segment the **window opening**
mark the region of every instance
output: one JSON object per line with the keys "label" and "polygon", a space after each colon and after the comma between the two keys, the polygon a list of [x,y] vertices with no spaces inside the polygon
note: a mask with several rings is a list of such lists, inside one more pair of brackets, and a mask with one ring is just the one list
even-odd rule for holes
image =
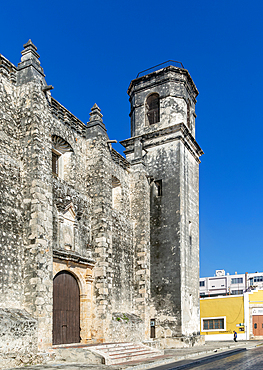
{"label": "window opening", "polygon": [[200,284],[199,282],[200,287],[205,286],[205,281],[200,281]]}
{"label": "window opening", "polygon": [[255,276],[254,278],[254,282],[262,282],[263,280],[263,276]]}
{"label": "window opening", "polygon": [[52,173],[58,176],[58,161],[60,156],[54,152],[52,150]]}
{"label": "window opening", "polygon": [[146,104],[146,111],[147,109],[146,115],[148,122],[149,126],[150,125],[154,124],[160,121],[160,101],[159,96],[157,93],[153,93],[155,94],[151,94],[147,99]]}
{"label": "window opening", "polygon": [[56,135],[52,135],[52,173],[57,176],[64,179],[64,175],[68,170],[69,172],[70,160],[70,156],[73,151],[73,150],[69,143],[68,143],[62,138]]}
{"label": "window opening", "polygon": [[203,330],[209,330],[224,329],[224,319],[210,319],[206,320],[203,320]]}
{"label": "window opening", "polygon": [[231,284],[236,284],[243,283],[243,278],[232,278],[231,280]]}
{"label": "window opening", "polygon": [[157,192],[157,196],[162,196],[162,180],[157,180],[155,181],[154,181],[156,188]]}

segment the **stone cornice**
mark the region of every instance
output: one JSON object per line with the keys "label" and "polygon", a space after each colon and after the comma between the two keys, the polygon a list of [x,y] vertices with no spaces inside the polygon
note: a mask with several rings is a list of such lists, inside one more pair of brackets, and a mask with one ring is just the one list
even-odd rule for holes
{"label": "stone cornice", "polygon": [[187,127],[182,123],[171,126],[150,132],[124,140],[120,142],[126,149],[124,152],[125,154],[130,153],[134,151],[134,144],[136,139],[139,139],[143,145],[143,149],[146,149],[169,142],[177,140],[181,140],[186,147],[198,162],[200,162],[199,157],[204,154],[202,150],[196,141],[191,134]]}
{"label": "stone cornice", "polygon": [[[191,96],[195,104],[196,100],[197,94],[194,94],[192,90],[189,89],[188,85],[186,80],[182,80],[174,77],[168,76],[166,78],[151,83],[151,88],[153,89],[157,86],[164,85],[170,82],[173,82],[178,84],[182,84],[188,92],[190,96]],[[186,100],[186,97],[182,95],[169,93],[170,94],[160,95],[160,99],[170,96],[183,99]],[[149,86],[148,85],[144,85],[140,87],[136,87],[136,93],[149,90]],[[140,104],[138,104],[134,107],[137,107],[141,105],[144,105],[144,103]],[[130,99],[131,101],[131,96]]]}
{"label": "stone cornice", "polygon": [[96,261],[90,258],[81,256],[78,254],[74,252],[70,251],[65,251],[54,249],[53,250],[53,258],[55,258],[66,261],[70,261],[75,263],[84,265],[92,267],[94,267]]}
{"label": "stone cornice", "polygon": [[21,62],[18,65],[17,70],[20,71],[31,66],[39,73],[44,77],[45,77],[45,75],[43,69],[35,60],[32,59]]}
{"label": "stone cornice", "polygon": [[57,119],[67,125],[72,129],[82,136],[85,137],[86,130],[87,126],[79,119],[74,115],[60,103],[55,99],[51,96],[51,108],[53,117]]}
{"label": "stone cornice", "polygon": [[[131,81],[127,92],[130,97],[132,94],[132,88],[136,85],[138,86],[140,83],[156,77],[169,72],[175,72],[177,76],[178,75],[182,74],[186,76],[189,83],[192,89],[192,91],[196,98],[199,93],[195,84],[192,79],[188,70],[180,68],[174,66],[170,66],[159,70],[135,79]],[[186,82],[182,80],[175,77],[168,76],[163,79],[164,80],[159,80],[153,83],[151,81],[151,86],[158,85],[158,84],[167,83],[167,81],[174,81],[178,82],[179,81],[184,83]],[[142,90],[146,87],[142,86],[141,88],[136,87],[137,91]]]}
{"label": "stone cornice", "polygon": [[126,160],[123,156],[114,149],[112,147],[111,152],[111,156],[113,160],[113,161],[126,170],[130,167],[130,162]]}
{"label": "stone cornice", "polygon": [[8,79],[11,83],[15,84],[16,82],[17,67],[13,64],[6,58],[2,55],[0,53],[0,76],[2,75]]}

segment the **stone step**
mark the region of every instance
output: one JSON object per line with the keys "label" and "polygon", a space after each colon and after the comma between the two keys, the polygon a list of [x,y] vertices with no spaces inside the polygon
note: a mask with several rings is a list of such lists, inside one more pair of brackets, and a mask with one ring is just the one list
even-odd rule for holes
{"label": "stone step", "polygon": [[[121,352],[121,353],[125,351],[130,352],[132,351],[133,352],[142,350],[142,347],[138,345],[136,346],[120,346],[107,348],[101,347],[103,348],[95,348],[93,347],[94,350],[97,350],[108,354]],[[147,349],[150,347],[146,347]],[[144,347],[143,347],[144,349],[146,348]]]}
{"label": "stone step", "polygon": [[97,345],[89,347],[89,351],[97,354],[103,357],[104,359],[103,363],[107,365],[111,365],[133,361],[138,361],[152,358],[161,356],[164,354],[163,351],[158,350],[154,348],[149,347],[141,343],[111,343],[113,344]]}

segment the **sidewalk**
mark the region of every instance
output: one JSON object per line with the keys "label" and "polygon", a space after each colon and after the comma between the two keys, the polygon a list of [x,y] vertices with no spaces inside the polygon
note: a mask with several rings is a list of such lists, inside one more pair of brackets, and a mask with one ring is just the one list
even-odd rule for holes
{"label": "sidewalk", "polygon": [[[139,361],[141,362],[135,361],[123,364],[113,365],[94,365],[81,362],[79,363],[70,363],[66,361],[62,363],[56,361],[50,362],[47,364],[22,367],[19,369],[36,370],[55,370],[53,369],[62,370],[103,370],[101,369],[110,370],[144,370],[163,365],[189,359],[193,360],[209,356],[217,355],[221,353],[227,354],[228,351],[232,352],[244,349],[251,349],[263,344],[263,341],[241,341],[236,343],[234,342],[224,341],[226,342],[207,342],[205,345],[181,349],[166,349],[164,355],[153,360]],[[9,368],[9,370],[17,369],[19,368]],[[6,368],[2,370],[8,369]]]}

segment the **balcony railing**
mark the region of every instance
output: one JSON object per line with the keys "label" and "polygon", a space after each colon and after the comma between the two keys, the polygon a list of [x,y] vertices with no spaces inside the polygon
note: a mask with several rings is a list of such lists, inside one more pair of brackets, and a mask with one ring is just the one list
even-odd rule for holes
{"label": "balcony railing", "polygon": [[184,67],[182,63],[178,61],[170,60],[167,61],[162,63],[148,69],[142,71],[138,73],[137,77],[135,78],[138,78],[153,72],[164,68],[170,66],[175,66],[175,67],[184,69]]}

